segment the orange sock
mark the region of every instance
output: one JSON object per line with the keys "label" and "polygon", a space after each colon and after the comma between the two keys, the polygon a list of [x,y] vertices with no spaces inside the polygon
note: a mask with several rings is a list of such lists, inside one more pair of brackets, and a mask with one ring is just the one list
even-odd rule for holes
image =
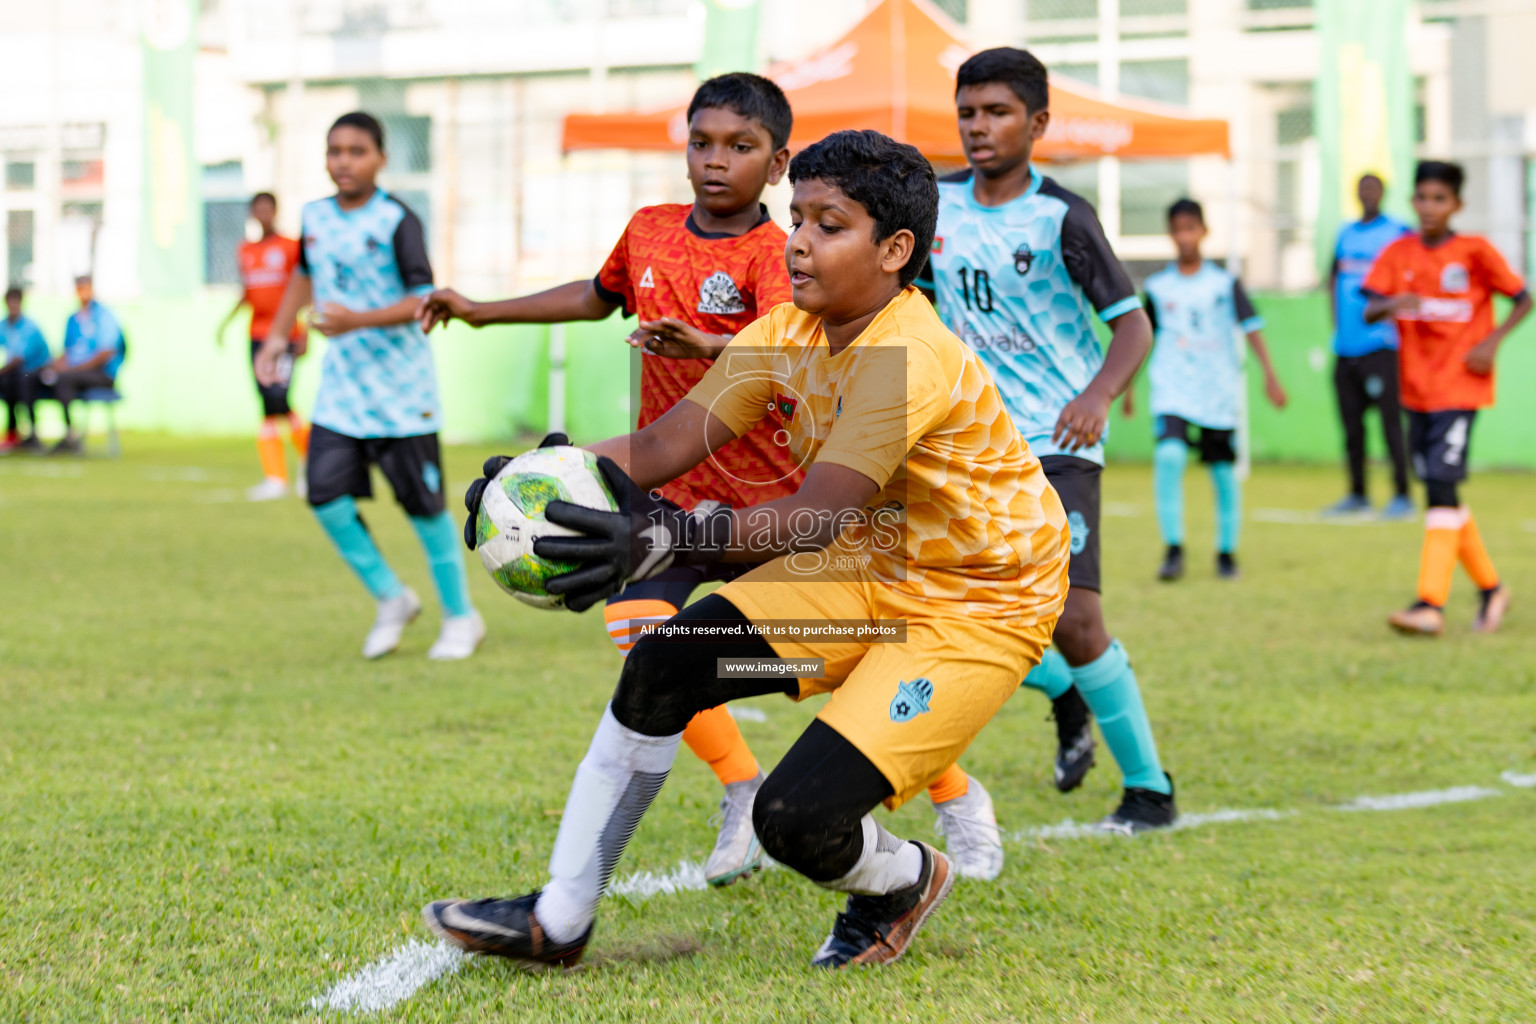
{"label": "orange sock", "polygon": [[290,432],[291,442],[301,458],[306,457],[310,432],[309,426],[295,413],[289,412],[288,421]]}
{"label": "orange sock", "polygon": [[678,608],[666,601],[656,599],[621,600],[605,606],[604,615],[610,637],[622,654],[627,655],[642,635],[645,627],[660,624],[678,613]]}
{"label": "orange sock", "polygon": [[264,420],[258,434],[257,444],[260,461],[265,477],[287,480],[286,465],[283,449],[274,420],[269,418]]}
{"label": "orange sock", "polygon": [[969,776],[956,762],[928,786],[929,794],[934,803],[943,803],[962,796],[968,792]]}
{"label": "orange sock", "polygon": [[1419,599],[1438,608],[1443,608],[1448,599],[1462,533],[1466,518],[1462,508],[1432,507],[1426,511],[1425,526],[1418,590]]}
{"label": "orange sock", "polygon": [[760,771],[758,763],[740,732],[735,721],[723,705],[699,713],[686,725],[682,739],[697,756],[708,764],[723,785],[749,780],[755,777]]}
{"label": "orange sock", "polygon": [[1488,590],[1498,586],[1501,579],[1488,554],[1470,510],[1464,508],[1465,521],[1459,532],[1458,556],[1462,565],[1478,587],[1482,590]]}

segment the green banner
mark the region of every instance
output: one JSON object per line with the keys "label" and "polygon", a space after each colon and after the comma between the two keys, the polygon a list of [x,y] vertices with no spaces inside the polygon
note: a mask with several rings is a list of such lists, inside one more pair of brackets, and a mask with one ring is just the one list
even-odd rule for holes
{"label": "green banner", "polygon": [[1409,0],[1316,0],[1316,20],[1322,47],[1320,71],[1314,92],[1314,119],[1321,158],[1321,181],[1316,240],[1320,268],[1329,267],[1338,225],[1359,215],[1355,192],[1360,175],[1375,173],[1387,184],[1387,208],[1408,219],[1414,149],[1414,97],[1407,55],[1406,32]]}
{"label": "green banner", "polygon": [[144,177],[139,269],[140,285],[145,295],[167,297],[192,293],[202,283],[203,241],[200,171],[193,144],[194,65],[198,0],[142,0],[144,143]]}
{"label": "green banner", "polygon": [[695,71],[700,80],[733,71],[756,71],[758,67],[758,41],[759,7],[758,0],[705,0],[705,34],[703,51]]}

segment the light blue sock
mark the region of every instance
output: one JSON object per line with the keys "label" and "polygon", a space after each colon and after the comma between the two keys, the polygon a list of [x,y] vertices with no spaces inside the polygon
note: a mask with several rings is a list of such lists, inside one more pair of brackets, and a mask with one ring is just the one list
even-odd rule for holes
{"label": "light blue sock", "polygon": [[1145,711],[1136,678],[1122,645],[1116,639],[1099,659],[1071,670],[1073,681],[1096,718],[1107,745],[1122,771],[1126,788],[1143,788],[1166,794],[1172,790],[1160,763],[1149,719]]}
{"label": "light blue sock", "polygon": [[1187,456],[1187,445],[1179,439],[1165,439],[1157,443],[1154,453],[1154,490],[1157,518],[1166,545],[1182,545],[1184,538],[1184,475]]}
{"label": "light blue sock", "polygon": [[411,522],[426,553],[433,580],[445,612],[449,616],[467,615],[473,610],[470,600],[462,550],[461,532],[453,519],[446,511],[434,517],[411,517]]}
{"label": "light blue sock", "polygon": [[450,616],[466,616],[476,610],[470,601],[470,581],[464,573],[464,555],[462,535],[449,513],[441,513],[428,517],[410,517],[410,522],[427,555],[427,566],[432,572],[432,581],[438,590],[438,598],[442,603],[442,611]]}
{"label": "light blue sock", "polygon": [[1023,685],[1042,691],[1047,697],[1054,700],[1066,692],[1073,684],[1072,671],[1064,658],[1055,647],[1049,647],[1044,651],[1040,663],[1029,672],[1023,681]]}
{"label": "light blue sock", "polygon": [[1241,486],[1235,471],[1235,464],[1230,462],[1212,463],[1210,469],[1216,500],[1217,526],[1217,552],[1235,553],[1239,538],[1241,514]]}
{"label": "light blue sock", "polygon": [[385,561],[362,521],[353,498],[346,496],[313,508],[314,513],[346,562],[354,570],[375,599],[383,601],[397,596],[403,591],[403,585]]}

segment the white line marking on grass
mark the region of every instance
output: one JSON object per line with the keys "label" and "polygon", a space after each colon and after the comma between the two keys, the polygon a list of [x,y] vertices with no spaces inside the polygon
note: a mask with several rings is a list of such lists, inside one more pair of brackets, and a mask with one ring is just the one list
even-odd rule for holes
{"label": "white line marking on grass", "polygon": [[77,464],[44,463],[27,465],[20,468],[21,475],[56,478],[75,478],[84,476],[84,467]]}
{"label": "white line marking on grass", "polygon": [[[459,968],[467,956],[447,945],[430,945],[415,938],[389,956],[334,984],[328,992],[309,1001],[310,1008],[364,1013],[385,1010],[411,997],[418,989]],[[701,863],[685,859],[667,872],[637,871],[616,880],[608,887],[608,895],[640,899],[708,889]],[[1501,791],[1478,786],[1462,786],[1449,789],[1382,796],[1363,796],[1333,809],[1347,811],[1395,811],[1477,800],[1503,795]],[[1220,824],[1284,820],[1296,816],[1296,810],[1262,809],[1226,809],[1181,815],[1175,831]],[[1070,819],[1054,825],[1032,826],[1008,835],[1008,842],[1119,837],[1091,823],[1079,823]],[[1501,778],[1513,786],[1536,788],[1536,776],[1505,771]],[[764,870],[777,866],[765,857]]]}
{"label": "white line marking on grass", "polygon": [[1129,518],[1136,518],[1141,516],[1142,508],[1139,504],[1123,502],[1104,502],[1101,507],[1101,514],[1105,516]]}
{"label": "white line marking on grass", "polygon": [[188,500],[199,503],[231,503],[240,499],[237,491],[230,489],[213,489],[191,495]]}
{"label": "white line marking on grass", "polygon": [[326,994],[310,999],[310,1009],[369,1013],[385,1010],[410,997],[420,988],[443,976],[457,971],[467,957],[464,953],[445,944],[430,944],[414,939],[385,958],[336,983]]}
{"label": "white line marking on grass", "polygon": [[[1034,826],[1019,830],[1007,836],[1009,841],[1076,839],[1100,837],[1121,838],[1122,834],[1104,829],[1095,823],[1079,823],[1071,818],[1054,825]],[[1182,814],[1175,825],[1174,830],[1190,829],[1209,825],[1256,821],[1280,820],[1291,816],[1296,812],[1270,809],[1222,809],[1211,812]]]}
{"label": "white line marking on grass", "polygon": [[1249,517],[1251,521],[1290,525],[1321,525],[1357,527],[1378,525],[1383,521],[1371,516],[1348,515],[1334,516],[1325,516],[1316,511],[1284,508],[1255,508],[1250,512]]}
{"label": "white line marking on grass", "polygon": [[1347,804],[1340,805],[1335,809],[1343,811],[1391,811],[1420,808],[1450,803],[1473,801],[1502,795],[1501,791],[1479,786],[1460,786],[1448,789],[1407,793],[1382,796],[1361,796]]}
{"label": "white line marking on grass", "polygon": [[1523,531],[1536,533],[1536,519],[1530,519],[1522,521],[1521,527]]}
{"label": "white line marking on grass", "polygon": [[151,466],[142,468],[143,479],[159,482],[207,482],[217,477],[224,477],[225,473],[218,473],[202,467],[192,466]]}
{"label": "white line marking on grass", "polygon": [[727,709],[730,716],[739,721],[759,723],[764,723],[768,721],[768,715],[760,709],[748,706],[736,708],[728,706]]}

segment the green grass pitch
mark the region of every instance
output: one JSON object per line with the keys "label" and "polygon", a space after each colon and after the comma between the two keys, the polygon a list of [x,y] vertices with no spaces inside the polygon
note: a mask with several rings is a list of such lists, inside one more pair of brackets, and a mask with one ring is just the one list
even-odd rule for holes
{"label": "green grass pitch", "polygon": [[[1190,577],[1171,588],[1151,580],[1160,555],[1146,467],[1112,466],[1106,478],[1105,554],[1108,620],[1132,655],[1185,814],[1271,811],[1130,841],[1031,829],[1099,817],[1114,805],[1119,778],[1104,752],[1084,789],[1064,798],[1049,785],[1053,735],[1043,699],[1022,691],[977,740],[963,763],[989,786],[1009,841],[1007,869],[995,884],[961,883],[898,966],[827,977],[807,969],[839,900],[780,869],[725,891],[607,899],[586,968],[567,974],[524,975],[499,962],[472,960],[369,1019],[385,1021],[843,1020],[894,1021],[1528,1021],[1536,1018],[1536,787],[1536,710],[1536,517],[1530,476],[1479,474],[1465,490],[1517,602],[1501,636],[1471,636],[1472,586],[1459,575],[1444,639],[1426,642],[1390,636],[1382,619],[1412,595],[1420,536],[1417,524],[1340,526],[1294,521],[1338,496],[1338,471],[1260,465],[1247,487],[1241,582],[1216,582],[1209,560],[1209,483],[1190,472]],[[600,615],[533,611],[501,593],[472,560],[470,582],[491,634],[468,664],[427,662],[438,619],[423,558],[404,518],[388,499],[363,506],[386,555],[429,604],[399,653],[372,665],[358,655],[372,607],[300,502],[248,505],[239,496],[257,470],[249,444],[132,436],[121,461],[0,460],[0,1021],[245,1021],[357,1019],[310,1001],[424,933],[418,908],[435,896],[517,894],[541,882],[568,784],[618,672]],[[618,870],[663,872],[709,851],[717,784],[686,750]],[[742,731],[770,765],[816,709],[764,698]],[[1357,798],[1460,788],[1479,798],[1402,810],[1338,810]],[[897,833],[931,838],[932,815],[922,798],[887,819]],[[459,493],[489,449],[449,449],[449,491]]]}

